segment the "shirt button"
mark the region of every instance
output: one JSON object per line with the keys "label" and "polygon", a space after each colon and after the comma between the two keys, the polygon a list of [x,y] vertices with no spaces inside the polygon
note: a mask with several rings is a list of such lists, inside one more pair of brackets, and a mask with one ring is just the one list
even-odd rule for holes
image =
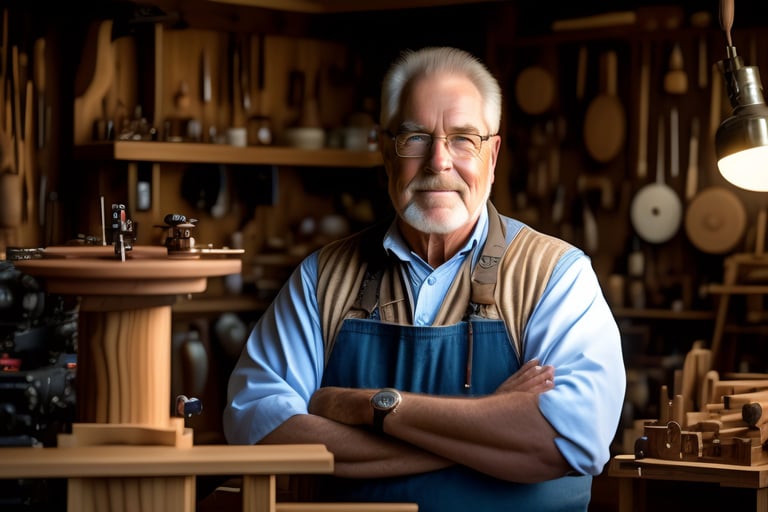
{"label": "shirt button", "polygon": [[430,285],[434,285],[436,281],[436,279],[434,276],[430,276],[427,280],[427,283]]}

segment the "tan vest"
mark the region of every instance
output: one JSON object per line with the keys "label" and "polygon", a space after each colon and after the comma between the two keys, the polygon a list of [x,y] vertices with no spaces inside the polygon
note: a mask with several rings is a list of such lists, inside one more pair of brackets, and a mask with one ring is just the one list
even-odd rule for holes
{"label": "tan vest", "polygon": [[[529,317],[544,290],[558,259],[573,246],[561,240],[524,226],[506,247],[486,247],[477,266],[482,267],[487,260],[496,260],[491,277],[471,269],[472,258],[468,257],[445,297],[433,325],[452,325],[464,319],[469,305],[474,302],[480,308],[474,313],[486,319],[503,319],[518,358],[523,354],[522,337]],[[375,295],[381,321],[401,324],[412,325],[408,288],[403,281],[397,258],[388,256],[384,250],[381,242],[388,225],[377,225],[352,236],[336,241],[321,249],[319,254],[317,295],[327,362],[343,320],[349,318],[368,318],[370,311],[360,305],[368,302],[363,297]],[[489,233],[486,246],[493,240],[503,240],[503,224],[493,205],[489,202]],[[377,266],[383,267],[376,272],[381,275],[379,288],[374,291],[369,288],[374,281],[365,273]],[[497,236],[501,228],[501,239]]]}

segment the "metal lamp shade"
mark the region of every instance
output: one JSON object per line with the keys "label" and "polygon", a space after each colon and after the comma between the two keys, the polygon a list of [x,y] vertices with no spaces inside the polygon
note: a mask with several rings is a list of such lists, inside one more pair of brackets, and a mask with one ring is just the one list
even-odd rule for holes
{"label": "metal lamp shade", "polygon": [[768,191],[768,108],[764,102],[759,74],[756,67],[748,66],[744,67],[736,66],[732,73],[724,73],[731,103],[734,107],[733,113],[718,128],[715,138],[715,148],[720,172],[726,180],[743,189],[757,191]]}

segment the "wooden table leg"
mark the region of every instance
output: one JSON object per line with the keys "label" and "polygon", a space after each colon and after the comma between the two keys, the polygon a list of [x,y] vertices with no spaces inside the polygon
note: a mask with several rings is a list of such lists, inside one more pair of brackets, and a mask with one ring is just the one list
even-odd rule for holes
{"label": "wooden table leg", "polygon": [[644,480],[632,478],[619,478],[619,495],[618,512],[645,512],[646,508],[645,500],[646,484]]}
{"label": "wooden table leg", "polygon": [[626,478],[619,478],[619,505],[618,512],[633,512],[633,489],[634,481]]}
{"label": "wooden table leg", "polygon": [[768,512],[768,488],[758,488],[756,491],[756,512]]}
{"label": "wooden table leg", "polygon": [[67,510],[73,512],[101,512],[107,510],[114,512],[133,512],[139,509],[144,512],[194,512],[196,507],[195,476],[173,476],[171,477],[121,478],[72,478],[68,479]]}
{"label": "wooden table leg", "polygon": [[275,512],[276,508],[276,479],[275,475],[243,475],[242,500],[242,512]]}

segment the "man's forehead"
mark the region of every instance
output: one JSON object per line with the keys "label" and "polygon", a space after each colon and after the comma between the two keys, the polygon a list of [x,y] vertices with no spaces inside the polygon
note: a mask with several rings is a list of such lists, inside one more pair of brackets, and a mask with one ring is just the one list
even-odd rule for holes
{"label": "man's forehead", "polygon": [[[392,119],[392,126],[407,131],[420,131],[426,123],[439,122],[452,128],[461,129],[467,127],[474,127],[484,124],[484,108],[483,99],[479,91],[467,77],[461,74],[442,73],[438,75],[427,75],[411,82],[403,90],[397,115]],[[470,133],[477,130],[469,130]]]}

